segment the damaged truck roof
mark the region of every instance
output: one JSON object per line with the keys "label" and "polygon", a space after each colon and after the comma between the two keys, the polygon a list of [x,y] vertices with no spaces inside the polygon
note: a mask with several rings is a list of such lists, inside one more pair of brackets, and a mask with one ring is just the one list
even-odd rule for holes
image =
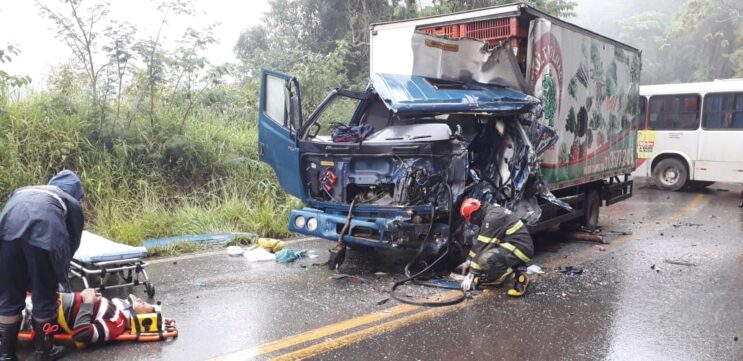
{"label": "damaged truck roof", "polygon": [[408,113],[473,113],[498,112],[519,113],[528,111],[534,105],[539,103],[537,99],[524,93],[497,85],[480,83],[472,81],[464,82],[430,78],[413,75],[381,74],[372,74],[371,79],[372,86],[390,110],[399,114]]}

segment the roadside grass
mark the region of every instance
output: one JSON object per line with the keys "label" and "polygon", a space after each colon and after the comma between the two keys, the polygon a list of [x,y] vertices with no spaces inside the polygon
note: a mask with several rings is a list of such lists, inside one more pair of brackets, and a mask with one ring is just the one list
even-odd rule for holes
{"label": "roadside grass", "polygon": [[[159,111],[156,123],[132,106],[121,107],[125,117],[116,120],[112,113],[102,120],[92,112],[82,96],[50,91],[31,95],[22,100],[5,104],[0,113],[0,207],[13,189],[30,184],[43,184],[60,169],[72,169],[80,175],[86,190],[84,202],[87,229],[119,242],[138,246],[146,239],[198,233],[221,232],[253,232],[260,236],[277,237],[287,236],[286,222],[289,210],[302,204],[281,190],[270,167],[258,161],[257,146],[258,141],[255,110],[248,108],[226,114],[207,106],[195,108],[190,116],[183,118],[180,111],[170,109]],[[177,246],[176,251],[189,250],[191,246]]]}

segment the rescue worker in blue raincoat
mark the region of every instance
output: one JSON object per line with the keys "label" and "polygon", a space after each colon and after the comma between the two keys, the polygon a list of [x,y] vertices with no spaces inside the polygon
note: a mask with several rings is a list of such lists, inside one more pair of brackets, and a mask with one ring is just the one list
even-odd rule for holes
{"label": "rescue worker in blue raincoat", "polygon": [[63,347],[54,345],[53,334],[57,331],[58,295],[59,286],[70,291],[68,275],[70,261],[80,244],[84,220],[80,202],[84,194],[80,179],[73,171],[63,170],[53,177],[46,186],[30,186],[17,189],[11,194],[0,216],[0,361],[17,361],[16,346],[27,290],[32,292],[35,360],[55,360],[61,358],[65,351]]}
{"label": "rescue worker in blue raincoat", "polygon": [[479,226],[479,233],[468,256],[467,260],[457,268],[462,274],[468,273],[462,283],[462,289],[466,291],[472,290],[480,286],[499,286],[509,279],[513,279],[513,287],[507,290],[507,294],[516,297],[524,296],[529,283],[525,270],[525,265],[533,255],[534,247],[532,239],[526,227],[520,219],[509,210],[496,204],[482,203],[478,200],[473,198],[468,198],[463,201],[460,212],[464,219],[474,225]]}

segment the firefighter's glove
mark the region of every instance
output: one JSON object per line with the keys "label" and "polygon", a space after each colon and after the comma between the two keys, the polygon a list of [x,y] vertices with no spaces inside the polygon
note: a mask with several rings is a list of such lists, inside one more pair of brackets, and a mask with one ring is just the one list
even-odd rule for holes
{"label": "firefighter's glove", "polygon": [[457,269],[454,270],[459,274],[464,275],[469,271],[471,261],[469,260],[467,260],[455,268]]}
{"label": "firefighter's glove", "polygon": [[467,275],[461,283],[461,289],[466,292],[476,289],[479,278],[473,273],[471,272],[467,274]]}

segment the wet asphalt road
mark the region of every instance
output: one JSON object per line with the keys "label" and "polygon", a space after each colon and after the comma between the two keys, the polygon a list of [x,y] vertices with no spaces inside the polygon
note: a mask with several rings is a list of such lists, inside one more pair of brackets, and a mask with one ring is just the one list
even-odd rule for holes
{"label": "wet asphalt road", "polygon": [[[312,250],[319,256],[292,264],[250,263],[243,258],[230,258],[223,250],[154,261],[147,270],[157,287],[157,298],[164,303],[164,314],[177,319],[181,335],[172,342],[112,345],[75,352],[69,358],[83,360],[200,360],[218,357],[225,359],[450,360],[743,360],[743,329],[743,210],[738,207],[740,185],[715,184],[705,191],[668,193],[640,184],[633,199],[602,209],[601,223],[604,233],[631,231],[631,235],[609,234],[610,245],[553,238],[540,241],[534,263],[542,266],[548,273],[534,277],[526,298],[510,300],[501,289],[481,293],[457,306],[434,309],[402,305],[388,298],[386,291],[392,281],[401,277],[393,272],[402,268],[403,257],[388,253],[375,255],[352,251],[340,272],[354,277],[337,278],[327,267],[312,265],[326,261],[330,241],[301,240],[290,243],[291,248]],[[584,269],[581,275],[565,275],[555,270],[562,264]],[[432,292],[418,287],[406,287],[402,293],[418,296]]]}

